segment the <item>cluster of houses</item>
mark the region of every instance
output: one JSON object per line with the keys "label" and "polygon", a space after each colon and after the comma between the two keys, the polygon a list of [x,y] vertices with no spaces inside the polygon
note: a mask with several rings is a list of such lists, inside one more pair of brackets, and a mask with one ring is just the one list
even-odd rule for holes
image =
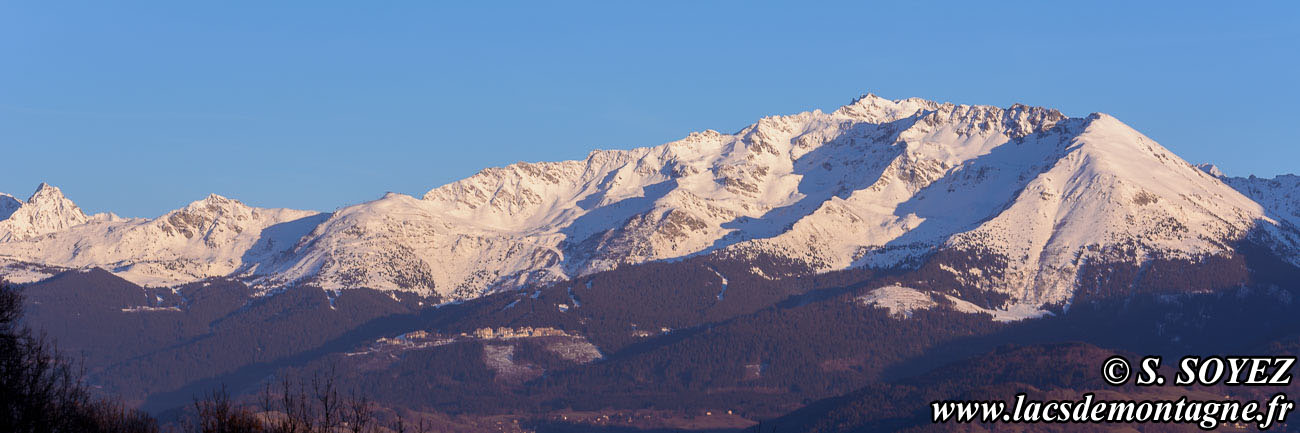
{"label": "cluster of houses", "polygon": [[470,336],[480,339],[507,339],[537,337],[562,336],[570,336],[562,330],[547,327],[540,327],[536,328],[528,327],[512,328],[502,327],[494,328],[486,327],[477,329],[470,335],[461,334],[464,336]]}

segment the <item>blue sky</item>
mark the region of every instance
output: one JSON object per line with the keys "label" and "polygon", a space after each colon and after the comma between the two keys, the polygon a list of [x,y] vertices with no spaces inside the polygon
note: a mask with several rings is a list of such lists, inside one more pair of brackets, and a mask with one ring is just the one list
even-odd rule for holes
{"label": "blue sky", "polygon": [[0,190],[25,198],[42,180],[57,185],[87,210],[150,218],[216,191],[254,205],[326,210],[379,197],[388,190],[416,195],[489,166],[515,162],[582,158],[592,149],[656,145],[704,128],[732,132],[766,115],[835,108],[862,93],[1005,106],[1016,102],[1055,107],[1074,117],[1097,111],[1111,113],[1192,162],[1215,162],[1230,175],[1300,172],[1300,25],[1299,3],[991,2],[790,3],[706,2],[481,3],[393,2],[2,2],[0,6]]}

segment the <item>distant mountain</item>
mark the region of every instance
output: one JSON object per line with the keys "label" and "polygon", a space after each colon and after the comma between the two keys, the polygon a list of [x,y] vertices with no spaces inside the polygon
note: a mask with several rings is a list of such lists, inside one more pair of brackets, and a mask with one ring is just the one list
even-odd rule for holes
{"label": "distant mountain", "polygon": [[47,265],[50,273],[62,268],[102,267],[137,283],[159,286],[177,285],[213,276],[235,275],[255,267],[261,262],[289,248],[304,233],[321,220],[316,212],[281,209],[257,209],[215,194],[154,219],[124,219],[109,215],[86,216],[56,188],[44,185],[8,219],[0,222],[11,234],[7,241],[0,243],[0,263],[9,258],[7,278],[19,282],[44,278],[43,272],[30,272],[31,264]]}
{"label": "distant mountain", "polygon": [[28,240],[45,234],[57,232],[95,220],[112,220],[113,216],[104,214],[92,216],[88,216],[77,206],[63,195],[59,188],[44,183],[24,202],[17,201],[12,195],[0,194],[0,242],[11,242]]}
{"label": "distant mountain", "polygon": [[153,220],[87,217],[53,187],[44,186],[0,225],[0,256],[9,279],[35,280],[59,268],[98,266],[141,284],[174,285],[220,275],[242,279],[264,291],[292,284],[314,285],[327,290],[366,288],[468,299],[496,291],[565,280],[631,264],[711,254],[735,258],[778,257],[813,273],[855,268],[894,269],[938,265],[970,293],[982,293],[982,308],[1031,316],[1042,308],[1070,304],[1088,266],[1235,257],[1242,242],[1264,246],[1293,264],[1300,263],[1298,182],[1288,176],[1274,180],[1222,178],[1193,166],[1113,117],[1101,113],[1072,119],[1053,109],[1016,105],[1007,108],[959,105],[914,99],[892,101],[868,94],[834,111],[767,117],[731,135],[708,130],[658,147],[593,152],[581,161],[512,164],[433,189],[420,198],[396,194],[329,213],[254,208],[215,195]]}

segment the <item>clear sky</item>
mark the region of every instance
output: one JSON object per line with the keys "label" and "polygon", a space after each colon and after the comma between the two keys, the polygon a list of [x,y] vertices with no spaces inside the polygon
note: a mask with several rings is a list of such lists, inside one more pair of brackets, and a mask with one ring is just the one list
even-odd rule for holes
{"label": "clear sky", "polygon": [[214,192],[256,205],[327,210],[397,192],[416,195],[487,167],[517,162],[582,158],[595,148],[626,148],[661,144],[704,129],[732,132],[763,116],[838,107],[861,93],[1005,106],[1016,102],[1055,107],[1074,117],[1098,111],[1113,114],[1192,162],[1214,162],[1230,175],[1300,173],[1300,2],[961,2],[895,1],[887,3],[613,2],[479,6],[482,2],[204,2],[0,1],[0,190],[24,198],[42,181],[58,185],[87,211],[153,217]]}

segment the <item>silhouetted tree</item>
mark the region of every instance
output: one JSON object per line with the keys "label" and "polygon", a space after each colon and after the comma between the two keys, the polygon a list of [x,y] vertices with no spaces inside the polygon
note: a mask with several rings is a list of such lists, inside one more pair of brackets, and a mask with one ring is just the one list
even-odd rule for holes
{"label": "silhouetted tree", "polygon": [[81,380],[81,372],[67,359],[60,355],[49,340],[34,333],[22,324],[23,297],[16,288],[0,284],[0,431],[9,433],[46,432],[54,433],[63,432],[91,433],[102,432],[140,432],[153,433],[158,431],[157,422],[141,412],[124,408],[119,404],[92,397]]}

